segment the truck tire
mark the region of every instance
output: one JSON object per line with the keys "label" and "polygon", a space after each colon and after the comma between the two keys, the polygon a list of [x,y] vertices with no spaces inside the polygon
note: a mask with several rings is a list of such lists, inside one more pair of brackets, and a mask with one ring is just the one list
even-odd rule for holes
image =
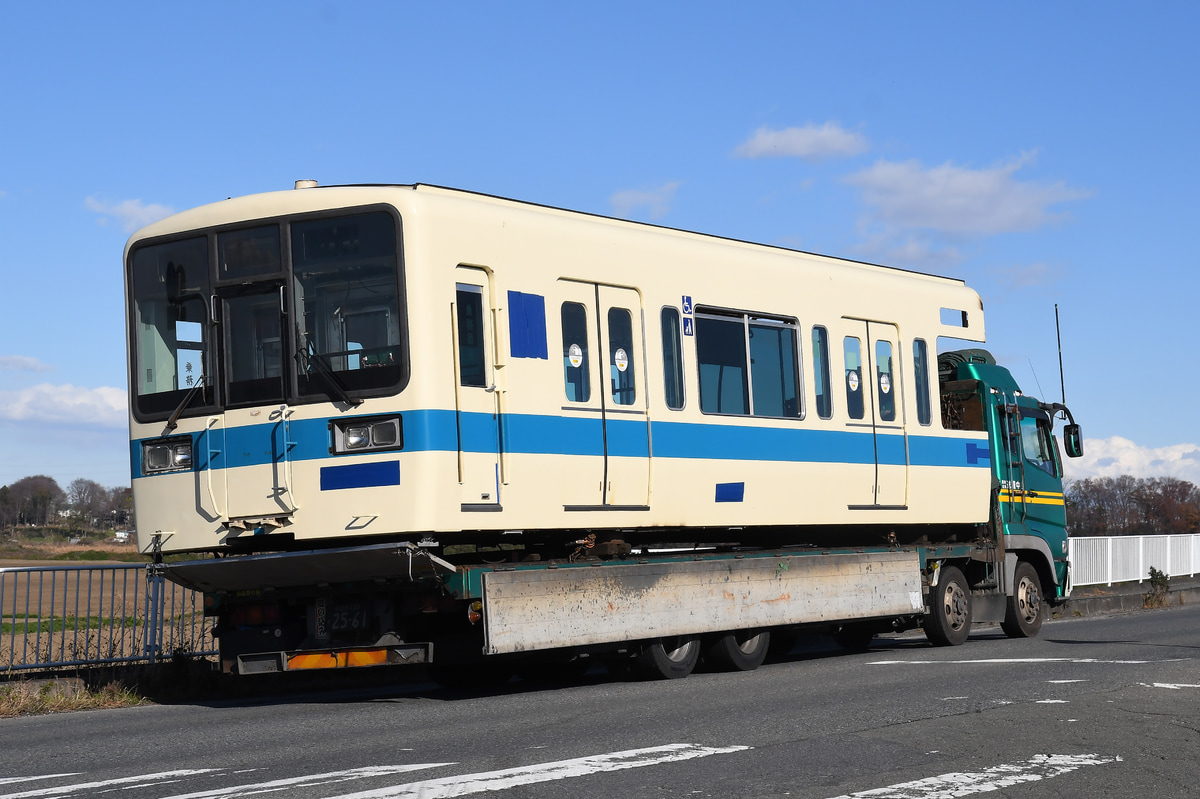
{"label": "truck tire", "polygon": [[1005,619],[1000,625],[1008,637],[1015,638],[1033,637],[1037,635],[1042,624],[1044,611],[1040,581],[1036,570],[1029,562],[1021,561],[1015,570],[1013,594],[1007,598]]}
{"label": "truck tire", "polygon": [[634,667],[638,674],[645,679],[676,679],[688,676],[694,669],[699,659],[701,647],[700,639],[695,636],[677,636],[659,639],[644,644],[634,659]]}
{"label": "truck tire", "polygon": [[745,630],[716,635],[707,644],[704,654],[706,664],[711,668],[718,671],[751,671],[759,667],[766,657],[770,646],[771,632],[764,630]]}
{"label": "truck tire", "polygon": [[929,613],[925,617],[923,627],[929,641],[936,646],[958,646],[966,641],[970,631],[972,619],[971,594],[969,585],[959,568],[952,566],[941,567],[937,585],[931,589]]}

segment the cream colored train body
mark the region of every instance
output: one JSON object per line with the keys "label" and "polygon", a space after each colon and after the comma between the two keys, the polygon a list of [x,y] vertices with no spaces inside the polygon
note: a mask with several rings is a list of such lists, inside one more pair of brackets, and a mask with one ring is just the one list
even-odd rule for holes
{"label": "cream colored train body", "polygon": [[569,538],[599,531],[628,541],[679,542],[793,530],[797,540],[885,541],[885,532],[949,529],[988,521],[991,480],[987,433],[942,428],[935,353],[939,337],[984,341],[982,301],[960,281],[451,190],[420,185],[309,188],[233,199],[181,213],[139,231],[126,246],[131,384],[131,459],[139,544],[142,551],[309,548],[375,540],[436,538],[442,546],[543,534]]}

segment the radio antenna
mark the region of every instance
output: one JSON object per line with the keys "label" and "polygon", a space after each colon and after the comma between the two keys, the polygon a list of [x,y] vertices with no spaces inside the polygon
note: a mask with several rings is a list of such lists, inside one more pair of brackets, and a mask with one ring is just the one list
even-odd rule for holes
{"label": "radio antenna", "polygon": [[1061,330],[1060,326],[1058,304],[1055,302],[1056,333],[1058,346],[1058,352],[1060,372],[1060,386],[1062,394],[1062,402],[1065,406],[1065,385],[1063,369],[1063,364],[1061,340]]}

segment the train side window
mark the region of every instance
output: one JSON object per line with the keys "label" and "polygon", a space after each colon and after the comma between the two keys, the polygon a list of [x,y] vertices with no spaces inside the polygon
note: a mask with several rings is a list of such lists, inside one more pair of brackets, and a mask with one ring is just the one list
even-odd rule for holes
{"label": "train side window", "polygon": [[679,410],[684,407],[683,361],[681,343],[680,316],[678,309],[671,307],[663,307],[661,314],[662,342],[664,373],[664,381],[665,401],[668,409]]}
{"label": "train side window", "polygon": [[845,379],[847,402],[847,408],[850,418],[857,419],[864,419],[864,394],[862,384],[862,375],[861,340],[856,337],[845,337],[844,343]]}
{"label": "train side window", "polygon": [[885,421],[894,421],[896,417],[895,391],[893,390],[895,386],[891,342],[881,340],[876,342],[876,348],[877,394],[879,398],[880,420]]}
{"label": "train side window", "polygon": [[487,386],[484,316],[481,288],[473,285],[458,284],[456,291],[458,348],[459,356],[460,384],[464,386],[483,387]]}
{"label": "train side window", "polygon": [[921,339],[915,339],[913,346],[913,359],[916,390],[916,405],[919,424],[928,427],[931,423],[931,411],[928,355],[926,342]]}
{"label": "train side window", "polygon": [[700,377],[700,402],[702,413],[749,415],[750,405],[745,329],[743,319],[696,314],[695,318],[697,355]]}
{"label": "train side window", "polygon": [[565,390],[568,401],[575,402],[587,402],[590,397],[590,390],[587,329],[587,311],[581,303],[565,302],[561,309]]}
{"label": "train side window", "polygon": [[797,339],[795,326],[785,322],[752,318],[748,326],[749,344],[751,363],[752,413],[757,416],[784,417],[800,417],[799,392],[796,365],[797,361]]}
{"label": "train side window", "polygon": [[828,346],[828,334],[826,328],[819,326],[814,326],[812,330],[812,346],[817,415],[824,420],[832,417],[832,390],[829,380],[829,374],[830,360]]}
{"label": "train side window", "polygon": [[608,332],[610,348],[609,368],[612,397],[616,405],[634,405],[636,398],[636,387],[632,323],[632,317],[629,310],[615,307],[608,310]]}

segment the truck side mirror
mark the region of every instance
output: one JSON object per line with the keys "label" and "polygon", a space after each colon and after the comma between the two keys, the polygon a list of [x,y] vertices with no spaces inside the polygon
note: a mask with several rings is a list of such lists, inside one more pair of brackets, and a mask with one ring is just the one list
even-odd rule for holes
{"label": "truck side mirror", "polygon": [[1069,424],[1064,426],[1063,432],[1064,440],[1064,445],[1067,455],[1072,458],[1080,457],[1083,453],[1081,432],[1079,424]]}

